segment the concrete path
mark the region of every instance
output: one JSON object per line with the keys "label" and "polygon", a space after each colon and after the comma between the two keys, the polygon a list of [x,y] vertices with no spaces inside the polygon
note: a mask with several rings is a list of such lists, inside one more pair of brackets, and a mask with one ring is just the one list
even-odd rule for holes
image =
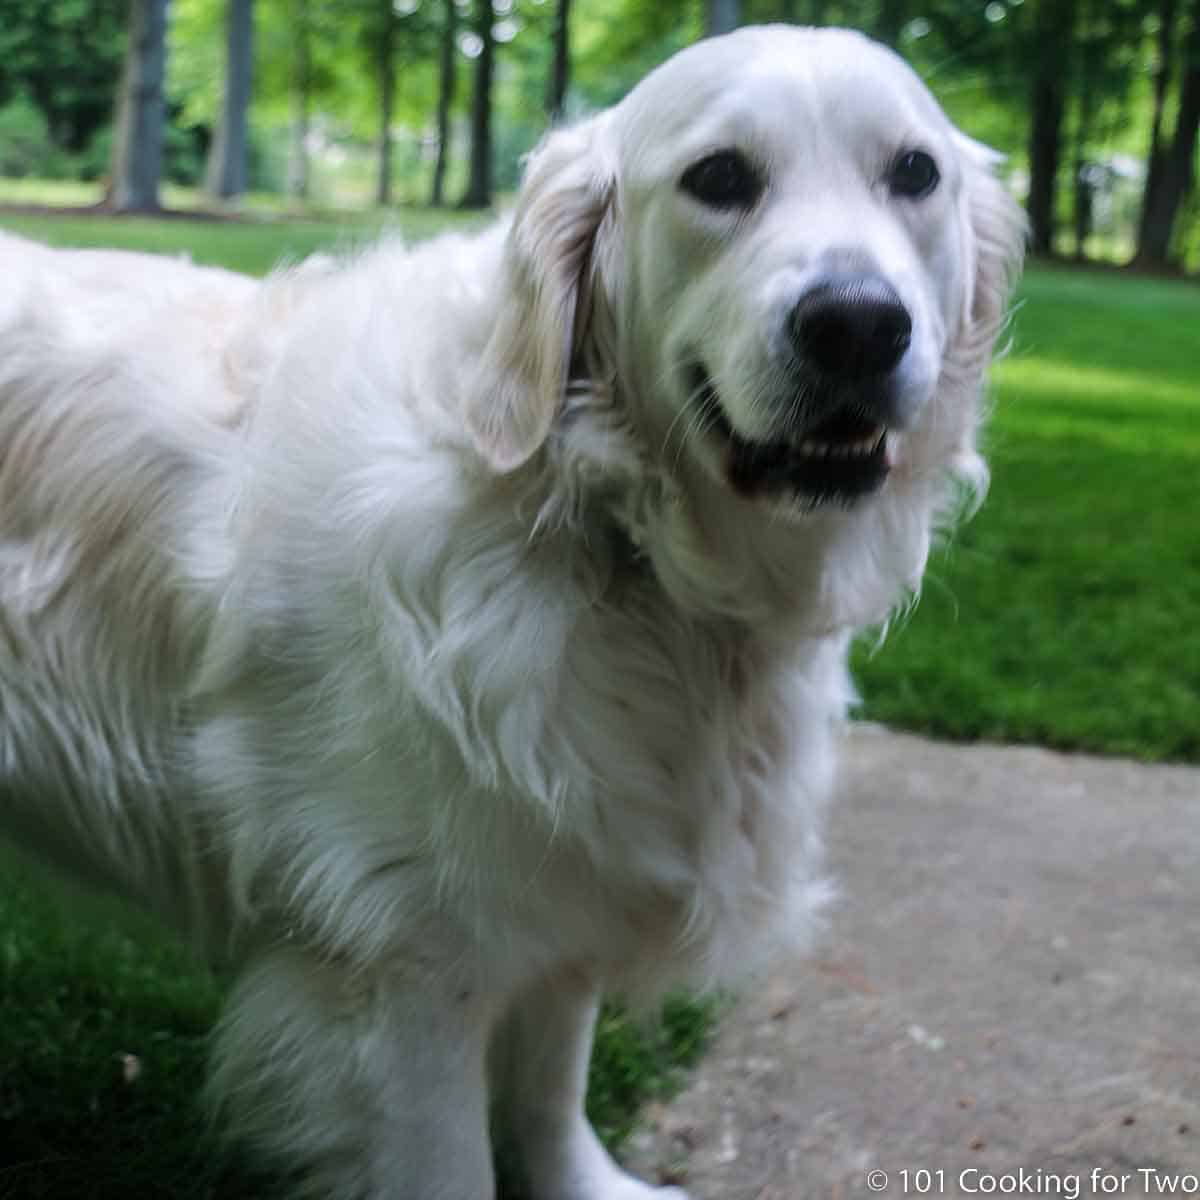
{"label": "concrete path", "polygon": [[851,736],[830,838],[831,863],[844,892],[819,952],[806,963],[786,964],[724,1019],[714,1048],[682,1096],[650,1113],[627,1158],[644,1176],[684,1184],[696,1200],[838,1200],[875,1195],[1200,1195],[1200,768],[1146,766],[1024,748],[952,747],[865,727]]}

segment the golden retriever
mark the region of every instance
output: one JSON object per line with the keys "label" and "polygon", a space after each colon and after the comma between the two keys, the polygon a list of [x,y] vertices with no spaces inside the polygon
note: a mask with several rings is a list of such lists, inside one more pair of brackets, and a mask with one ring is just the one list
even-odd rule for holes
{"label": "golden retriever", "polygon": [[411,250],[388,242],[343,262],[318,261],[259,283],[173,261],[0,243],[0,815],[6,828],[63,865],[152,906],[237,977],[216,1040],[212,1088],[235,1128],[296,1172],[300,1193],[344,1200],[484,1200],[494,1192],[487,1126],[494,1099],[519,1151],[533,1200],[645,1200],[683,1194],[638,1183],[609,1158],[582,1115],[592,1024],[603,991],[649,1000],[668,986],[725,979],[804,939],[822,898],[821,823],[847,698],[846,643],[917,588],[933,531],[962,489],[987,479],[975,446],[982,382],[1022,244],[1022,224],[984,149],[958,133],[913,73],[893,53],[851,32],[766,27],[699,43],[658,68],[617,107],[550,135],[531,159],[512,219],[478,236],[446,236]]}

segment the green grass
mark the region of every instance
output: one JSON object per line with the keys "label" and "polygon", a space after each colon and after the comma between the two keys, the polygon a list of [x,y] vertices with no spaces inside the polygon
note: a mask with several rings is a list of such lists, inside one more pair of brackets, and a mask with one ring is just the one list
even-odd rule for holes
{"label": "green grass", "polygon": [[[0,846],[0,1200],[286,1200],[286,1189],[220,1144],[198,1103],[209,1033],[219,1011],[222,986],[152,921],[113,902],[51,886],[42,871]],[[658,1023],[638,1022],[611,1008],[601,1017],[589,1096],[589,1113],[605,1141],[616,1146],[629,1134],[638,1108],[649,1099],[667,1094],[701,1053],[713,1026],[713,1003],[668,1002]],[[130,1055],[136,1060],[137,1078],[127,1078]]]}
{"label": "green grass", "polygon": [[[932,561],[920,606],[876,651],[863,644],[854,655],[868,717],[944,736],[1025,740],[1145,757],[1200,759],[1200,288],[1098,272],[1036,269],[1025,278],[1012,352],[996,371],[996,410],[986,438],[994,479],[986,506]],[[0,1199],[247,1200],[271,1193],[241,1162],[215,1153],[196,1103],[207,1031],[220,1003],[220,987],[173,943],[122,910],[54,893],[16,862],[0,856]],[[257,273],[318,248],[351,244],[378,229],[379,219],[234,223],[6,215],[0,225],[57,243],[189,251],[197,260]],[[614,1012],[604,1018],[589,1098],[594,1116],[611,1142],[625,1136],[640,1102],[665,1090],[701,1049],[712,1021],[708,1009],[681,1003],[669,1008],[662,1028],[649,1034]],[[410,238],[446,225],[446,216],[413,212],[395,222]],[[142,1074],[126,1083],[122,1055],[137,1055]]]}
{"label": "green grass", "polygon": [[1200,289],[1192,284],[1065,269],[1035,269],[1026,276],[1010,354],[995,370],[995,412],[985,439],[992,468],[992,487],[983,510],[933,559],[917,611],[878,648],[860,646],[855,663],[868,717],[950,738],[1022,741],[1151,759],[1200,760]]}
{"label": "green grass", "polygon": [[[0,178],[0,205],[12,206],[19,205],[53,208],[89,208],[103,202],[105,187],[99,181],[57,180],[28,177],[24,178]],[[160,201],[167,209],[197,211],[215,208],[214,203],[201,189],[165,182],[160,188]],[[295,211],[296,201],[276,193],[250,193],[239,198],[238,205],[240,211],[260,215],[285,213]]]}
{"label": "green grass", "polygon": [[25,214],[0,211],[0,228],[56,245],[86,247],[109,247],[188,255],[197,263],[221,266],[259,276],[281,262],[295,261],[319,250],[346,250],[361,244],[384,231],[393,231],[415,241],[449,228],[470,229],[487,220],[487,216],[417,209],[346,215],[321,219],[231,221],[177,218],[119,217],[79,214]]}
{"label": "green grass", "polygon": [[[72,1195],[150,1200],[217,1196],[252,1197],[258,1190],[249,1172],[213,1153],[210,1136],[194,1100],[203,1082],[203,1049],[220,1000],[217,984],[154,926],[110,903],[52,889],[20,860],[0,856],[0,1144],[0,1197],[16,1200],[65,1200]],[[141,1076],[131,1082],[126,1079],[126,1054],[136,1057]]]}

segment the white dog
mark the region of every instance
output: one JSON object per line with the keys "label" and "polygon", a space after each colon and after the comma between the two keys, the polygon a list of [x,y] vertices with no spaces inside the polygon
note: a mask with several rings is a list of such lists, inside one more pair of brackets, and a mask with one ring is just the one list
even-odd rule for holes
{"label": "white dog", "polygon": [[848,688],[846,642],[917,587],[935,524],[961,482],[984,483],[974,443],[982,380],[1019,252],[1022,226],[983,149],[960,135],[899,58],[853,33],[771,27],[700,43],[656,71],[616,108],[550,136],[533,157],[511,223],[477,237],[448,236],[412,250],[385,244],[343,264],[316,263],[263,283],[137,255],[51,251],[9,238],[0,245],[0,812],[5,826],[61,864],[151,905],[238,974],[216,1042],[213,1087],[237,1128],[296,1172],[299,1192],[342,1200],[482,1200],[494,1191],[487,1133],[490,1098],[504,1114],[536,1200],[637,1200],[683,1194],[632,1180],[604,1152],[581,1112],[596,999],[606,989],[647,1000],[667,986],[725,978],[806,935],[821,897],[820,825]]}

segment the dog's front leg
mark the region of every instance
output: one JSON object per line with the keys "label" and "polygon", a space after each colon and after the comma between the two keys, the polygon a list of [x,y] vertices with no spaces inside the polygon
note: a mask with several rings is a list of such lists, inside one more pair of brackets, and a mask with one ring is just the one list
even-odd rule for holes
{"label": "dog's front leg", "polygon": [[219,1029],[212,1083],[216,1101],[226,1109],[235,1133],[246,1136],[298,1175],[297,1194],[322,1200],[491,1200],[495,1193],[488,1133],[484,1056],[493,1000],[460,977],[395,964],[385,970],[357,969],[291,946],[264,953],[240,976]]}
{"label": "dog's front leg", "polygon": [[587,978],[575,972],[562,972],[529,987],[519,996],[510,1027],[511,1044],[507,1048],[506,1125],[522,1163],[531,1200],[688,1200],[680,1189],[651,1187],[627,1174],[611,1158],[586,1119],[584,1104],[593,1030],[598,1008],[598,992]]}

